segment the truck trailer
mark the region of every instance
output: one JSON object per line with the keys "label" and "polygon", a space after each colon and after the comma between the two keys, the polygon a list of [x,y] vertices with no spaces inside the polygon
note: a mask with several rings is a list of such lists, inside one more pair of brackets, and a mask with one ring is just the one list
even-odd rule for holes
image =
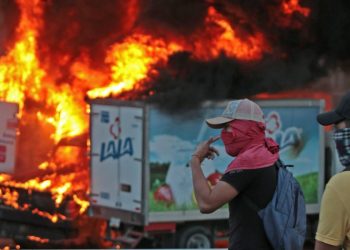
{"label": "truck trailer", "polygon": [[[206,101],[200,107],[178,112],[167,111],[158,106],[139,101],[120,101],[113,99],[96,99],[90,101],[90,201],[89,216],[100,218],[107,220],[106,238],[116,246],[134,248],[146,241],[154,247],[206,248],[227,246],[228,210],[227,204],[211,214],[200,214],[193,191],[191,171],[189,162],[193,151],[198,143],[219,134],[220,130],[210,129],[204,122],[206,118],[221,114],[228,101]],[[286,163],[294,166],[291,170],[303,189],[308,217],[308,238],[313,239],[316,228],[321,198],[326,180],[337,171],[336,161],[334,147],[329,141],[328,134],[316,121],[317,114],[324,111],[325,103],[322,99],[284,99],[282,100],[253,100],[263,108],[266,125],[266,136],[275,139],[280,146],[280,159]],[[215,185],[232,159],[226,154],[222,141],[214,143],[221,155],[212,161],[206,160],[201,164],[209,185]]]}

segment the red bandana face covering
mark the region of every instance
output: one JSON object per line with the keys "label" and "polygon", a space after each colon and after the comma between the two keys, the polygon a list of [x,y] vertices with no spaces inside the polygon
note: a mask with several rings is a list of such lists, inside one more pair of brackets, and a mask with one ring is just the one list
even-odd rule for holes
{"label": "red bandana face covering", "polygon": [[231,156],[236,157],[239,153],[241,149],[243,149],[246,144],[249,143],[250,140],[246,138],[242,137],[240,138],[234,135],[235,134],[234,131],[230,131],[230,132],[223,130],[222,130],[221,134],[221,138],[225,146],[225,149],[227,153]]}
{"label": "red bandana face covering", "polygon": [[236,158],[230,163],[225,172],[227,172],[236,169],[255,169],[272,166],[279,156],[278,152],[279,150],[278,144],[270,138],[265,138],[265,126],[263,123],[259,122],[244,120],[234,120],[227,125],[231,128],[224,128],[221,132],[221,138],[225,146],[225,149],[228,154]]}

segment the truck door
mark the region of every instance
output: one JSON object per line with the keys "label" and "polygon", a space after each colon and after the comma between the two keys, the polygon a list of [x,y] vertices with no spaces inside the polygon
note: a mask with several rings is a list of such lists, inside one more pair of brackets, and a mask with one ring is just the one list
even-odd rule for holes
{"label": "truck door", "polygon": [[144,107],[137,107],[97,104],[92,103],[91,108],[90,128],[91,142],[91,205],[105,208],[109,211],[102,216],[107,217],[120,217],[127,218],[126,214],[129,212],[135,214],[141,214],[145,208],[142,207],[143,185],[143,164],[144,154],[143,150],[144,140],[144,124],[143,120],[144,112]]}

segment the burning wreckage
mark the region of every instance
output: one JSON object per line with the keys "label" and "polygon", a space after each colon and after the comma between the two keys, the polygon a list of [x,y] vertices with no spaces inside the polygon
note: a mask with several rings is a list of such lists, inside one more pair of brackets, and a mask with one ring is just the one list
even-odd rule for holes
{"label": "burning wreckage", "polygon": [[[310,229],[315,226],[319,204],[324,182],[331,174],[322,168],[325,159],[323,134],[319,127],[313,128],[297,121],[304,121],[324,108],[322,99],[326,98],[329,106],[330,94],[311,94],[304,90],[301,96],[296,90],[304,89],[333,67],[347,58],[349,39],[341,32],[330,35],[331,30],[318,28],[323,24],[321,17],[331,16],[329,5],[326,1],[286,0],[271,1],[263,0],[252,3],[245,1],[216,0],[200,1],[114,0],[101,2],[83,1],[4,0],[0,4],[0,109],[0,246],[29,247],[107,247],[112,246],[135,247],[146,238],[159,246],[196,247],[219,246],[225,233],[227,213],[225,209],[209,217],[198,213],[188,178],[186,155],[194,143],[209,133],[203,128],[194,128],[208,112],[214,112],[221,104],[217,100],[254,96],[263,97],[261,93],[285,91],[291,97],[304,100],[262,101],[266,113],[270,136],[278,140],[287,158],[298,166],[298,156],[306,157],[309,146],[319,143],[321,149],[312,156],[313,165],[307,168],[297,167],[296,174],[307,194]],[[208,180],[213,186],[221,175],[221,169],[206,165]],[[188,130],[173,132],[170,125],[188,120]],[[329,27],[340,24],[341,13],[329,19]],[[332,3],[332,7],[346,13],[347,8],[340,3]],[[295,124],[284,113],[292,107],[296,110],[293,115]],[[207,107],[200,115],[193,116],[198,107]],[[172,149],[176,150],[178,158],[171,157]],[[173,171],[180,173],[177,178],[171,178]],[[333,41],[346,41],[334,47]],[[182,146],[170,149],[163,145]]]}
{"label": "burning wreckage", "polygon": [[[1,223],[0,238],[2,247],[18,245],[27,247],[44,246],[77,246],[88,243],[83,237],[79,224],[84,223],[84,219],[78,217],[83,214],[88,206],[86,188],[80,184],[88,177],[86,172],[79,173],[77,168],[87,169],[86,145],[87,139],[86,135],[77,136],[72,139],[66,138],[59,141],[48,154],[47,161],[42,164],[40,168],[31,173],[16,172],[16,157],[23,157],[19,151],[18,114],[18,103],[0,102],[0,109],[1,113],[0,126],[1,135],[0,139],[1,145],[0,165],[2,170],[0,189],[0,219]],[[82,154],[79,159],[79,163],[68,162],[64,164],[57,159],[62,156],[61,148],[72,153],[77,149]],[[81,187],[68,194],[73,181]],[[91,225],[97,222],[90,220]],[[72,150],[68,147],[76,147]],[[94,245],[98,246],[97,240]],[[90,234],[84,237],[91,237]]]}

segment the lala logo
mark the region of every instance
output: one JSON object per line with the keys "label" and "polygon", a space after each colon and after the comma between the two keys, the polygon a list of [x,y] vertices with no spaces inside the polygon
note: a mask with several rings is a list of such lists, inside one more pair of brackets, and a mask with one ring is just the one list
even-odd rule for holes
{"label": "lala logo", "polygon": [[115,160],[120,158],[123,156],[128,155],[132,156],[134,152],[133,153],[133,148],[132,141],[131,137],[127,137],[123,140],[121,137],[122,131],[121,126],[121,122],[120,117],[116,117],[114,121],[109,127],[109,134],[111,135],[112,139],[107,142],[103,142],[101,143],[100,154],[100,160],[101,162],[106,160],[107,159],[111,158]]}
{"label": "lala logo", "polygon": [[302,143],[302,129],[295,127],[288,127],[284,132],[282,129],[282,122],[278,113],[274,111],[268,114],[266,120],[265,118],[266,125],[266,129],[267,137],[271,137],[272,138],[279,144],[280,148],[281,151],[294,147],[299,147]]}

